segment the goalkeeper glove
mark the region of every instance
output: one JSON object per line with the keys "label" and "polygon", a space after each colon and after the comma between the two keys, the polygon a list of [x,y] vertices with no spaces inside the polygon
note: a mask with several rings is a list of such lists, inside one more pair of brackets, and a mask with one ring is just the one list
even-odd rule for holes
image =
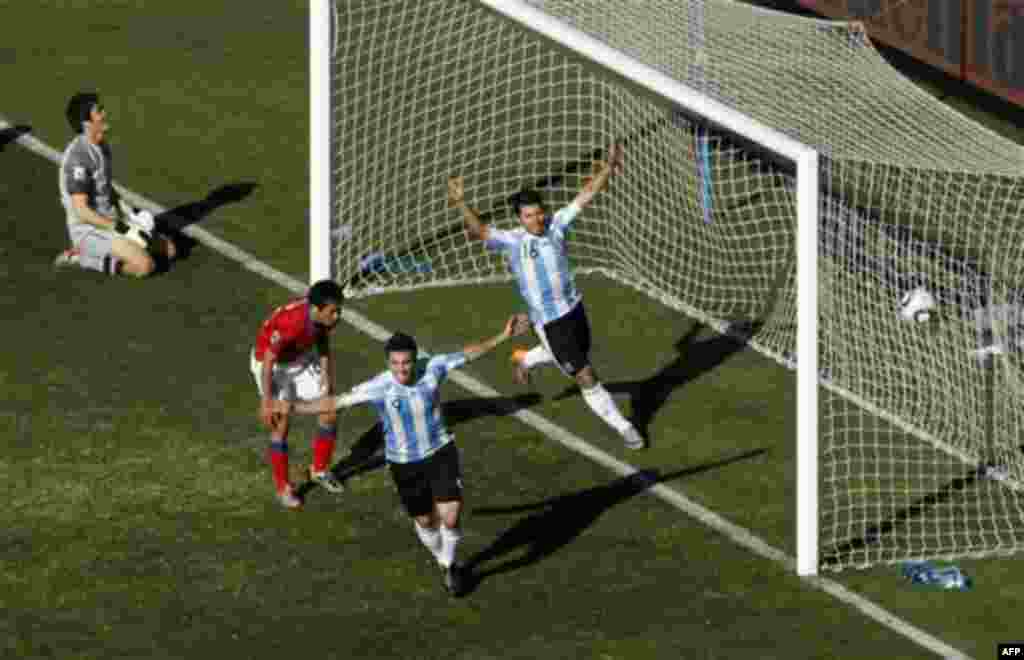
{"label": "goalkeeper glove", "polygon": [[117,220],[115,224],[114,231],[122,237],[148,250],[151,244],[152,238],[149,232],[143,230],[139,227],[121,220]]}
{"label": "goalkeeper glove", "polygon": [[147,210],[134,208],[123,199],[119,199],[118,204],[123,216],[127,216],[130,223],[135,225],[145,232],[152,233],[155,227],[155,219],[152,213]]}

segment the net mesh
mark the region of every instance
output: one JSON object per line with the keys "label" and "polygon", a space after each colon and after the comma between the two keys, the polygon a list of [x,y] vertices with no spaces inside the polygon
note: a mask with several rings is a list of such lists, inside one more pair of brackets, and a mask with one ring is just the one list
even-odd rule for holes
{"label": "net mesh", "polygon": [[[921,557],[953,557],[1019,551],[1024,543],[1022,378],[1016,333],[1024,256],[1024,157],[1022,149],[938,103],[891,68],[854,25],[799,18],[728,1],[613,3],[596,0],[537,0],[529,3],[703,93],[818,150],[822,155],[819,273],[821,399],[821,567],[837,569]],[[336,2],[333,97],[335,206],[332,242],[336,271],[351,295],[508,280],[507,266],[463,233],[460,216],[446,204],[446,179],[463,175],[467,199],[493,227],[516,227],[508,197],[524,187],[541,190],[550,210],[568,203],[613,140],[625,145],[627,170],[575,223],[570,244],[574,270],[608,276],[724,332],[741,333],[755,349],[791,368],[795,367],[795,172],[784,159],[719,128],[714,118],[692,116],[467,0]],[[939,304],[929,323],[905,322],[896,311],[902,293],[922,284]]]}

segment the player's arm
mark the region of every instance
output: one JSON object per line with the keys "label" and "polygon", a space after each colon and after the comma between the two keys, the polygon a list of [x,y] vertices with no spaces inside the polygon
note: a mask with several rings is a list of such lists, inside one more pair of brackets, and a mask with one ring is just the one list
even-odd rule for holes
{"label": "player's arm", "polygon": [[277,359],[277,354],[271,350],[267,350],[264,354],[261,366],[261,371],[260,376],[263,395],[261,401],[260,414],[261,420],[267,427],[273,427],[273,415],[279,411],[275,409],[274,401],[271,397],[272,389],[272,378],[274,365]]}
{"label": "player's arm", "polygon": [[472,361],[486,354],[511,337],[521,335],[529,331],[530,325],[528,317],[524,314],[517,314],[510,317],[501,333],[490,338],[479,342],[467,345],[463,349],[463,353],[467,362]]}
{"label": "player's arm", "polygon": [[611,176],[620,174],[623,167],[623,148],[617,144],[612,144],[608,150],[608,160],[596,163],[596,168],[593,175],[585,178],[583,189],[578,193],[573,202],[579,209],[585,208],[600,191],[604,190]]}
{"label": "player's arm", "polygon": [[72,193],[71,198],[73,207],[80,220],[101,229],[115,230],[117,224],[116,220],[100,214],[88,205],[88,194],[84,193]]}
{"label": "player's arm", "polygon": [[464,225],[467,233],[471,240],[486,241],[489,237],[489,226],[482,221],[478,212],[466,203],[464,195],[464,181],[462,176],[449,177],[448,184],[448,197],[449,205],[459,209],[463,216]]}
{"label": "player's arm", "polygon": [[325,375],[328,389],[327,394],[334,395],[335,371],[335,363],[328,336],[324,334],[318,338],[318,351],[321,369]]}
{"label": "player's arm", "polygon": [[355,387],[348,392],[337,396],[330,395],[311,401],[301,401],[297,402],[281,401],[273,401],[273,410],[277,413],[289,413],[304,415],[317,415],[327,413],[365,403],[370,403],[379,397],[374,393],[372,385],[374,381],[368,381]]}
{"label": "player's arm", "polygon": [[149,232],[139,227],[134,227],[120,219],[109,218],[97,212],[88,205],[88,195],[84,193],[71,193],[72,205],[76,213],[81,220],[93,226],[113,232],[122,237],[127,239],[136,244],[148,249],[152,238]]}

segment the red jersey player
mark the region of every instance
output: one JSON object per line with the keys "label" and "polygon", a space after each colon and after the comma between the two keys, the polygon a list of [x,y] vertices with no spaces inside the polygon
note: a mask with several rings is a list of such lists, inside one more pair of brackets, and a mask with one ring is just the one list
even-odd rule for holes
{"label": "red jersey player", "polygon": [[[251,369],[261,397],[260,419],[271,431],[269,454],[278,499],[285,508],[299,508],[302,503],[289,481],[287,436],[289,428],[289,416],[275,411],[274,400],[301,401],[314,401],[334,394],[334,364],[329,343],[329,334],[337,324],[344,297],[340,286],[330,279],[314,283],[305,298],[296,299],[276,309],[260,328],[251,357]],[[319,428],[313,442],[313,463],[309,470],[310,479],[332,493],[343,492],[344,486],[329,469],[337,435],[336,412],[319,414]]]}

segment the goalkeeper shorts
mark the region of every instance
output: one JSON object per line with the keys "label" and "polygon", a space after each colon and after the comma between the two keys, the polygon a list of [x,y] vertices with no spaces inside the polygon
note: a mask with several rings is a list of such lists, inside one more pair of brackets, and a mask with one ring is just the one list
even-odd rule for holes
{"label": "goalkeeper shorts", "polygon": [[[327,379],[320,364],[319,355],[315,350],[310,350],[292,361],[285,363],[275,363],[271,378],[271,389],[270,398],[291,401],[313,401],[326,395],[328,391]],[[254,352],[250,352],[250,369],[261,397],[264,396],[262,381],[262,362],[256,360]]]}
{"label": "goalkeeper shorts", "polygon": [[573,376],[590,363],[589,356],[591,345],[591,333],[588,319],[582,302],[578,302],[568,313],[557,319],[546,324],[535,324],[535,330],[546,348],[562,371],[569,376]]}
{"label": "goalkeeper shorts", "polygon": [[96,228],[79,234],[73,244],[79,251],[79,266],[83,268],[109,274],[115,266],[115,258],[113,254],[113,233]]}

